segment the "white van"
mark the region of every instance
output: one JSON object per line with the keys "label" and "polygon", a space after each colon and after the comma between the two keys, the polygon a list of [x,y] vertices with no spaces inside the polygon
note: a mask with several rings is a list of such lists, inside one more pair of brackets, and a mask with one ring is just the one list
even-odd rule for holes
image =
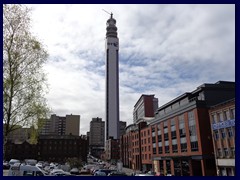
{"label": "white van", "polygon": [[10,167],[9,171],[8,176],[43,176],[47,175],[38,167],[29,165],[21,165],[20,163],[16,163]]}

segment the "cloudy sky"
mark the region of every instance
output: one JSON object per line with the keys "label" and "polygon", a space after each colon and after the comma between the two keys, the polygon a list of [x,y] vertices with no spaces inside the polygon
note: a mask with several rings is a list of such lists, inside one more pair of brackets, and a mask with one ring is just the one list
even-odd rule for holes
{"label": "cloudy sky", "polygon": [[44,67],[48,77],[49,90],[47,96],[48,102],[52,109],[52,113],[62,116],[69,114],[76,114],[81,115],[80,132],[85,135],[89,128],[89,123],[93,117],[101,117],[105,121],[105,45],[106,21],[110,16],[101,9],[113,12],[113,16],[117,21],[118,33],[120,48],[119,52],[120,120],[126,121],[128,125],[132,123],[132,117],[133,107],[142,94],[154,94],[159,100],[159,106],[163,105],[182,94],[186,92],[190,92],[203,83],[214,83],[220,80],[235,81],[235,5],[195,5],[175,5],[171,4],[149,5],[100,4],[96,5],[79,4],[75,5],[48,5],[28,5],[33,8],[32,15],[32,31],[45,46],[49,53],[49,61]]}

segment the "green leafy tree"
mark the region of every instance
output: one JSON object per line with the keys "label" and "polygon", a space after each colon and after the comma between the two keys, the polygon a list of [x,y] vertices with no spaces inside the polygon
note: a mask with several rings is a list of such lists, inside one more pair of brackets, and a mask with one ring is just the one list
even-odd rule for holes
{"label": "green leafy tree", "polygon": [[30,14],[31,10],[27,7],[23,5],[11,5],[3,5],[3,92],[4,116],[3,120],[4,128],[4,143],[6,143],[9,133],[19,128],[32,126],[35,129],[32,134],[32,141],[37,134],[36,132],[44,125],[44,119],[46,119],[49,112],[49,108],[46,100],[44,97],[47,87],[46,75],[43,71],[43,65],[47,62],[48,55],[42,44],[30,33]]}

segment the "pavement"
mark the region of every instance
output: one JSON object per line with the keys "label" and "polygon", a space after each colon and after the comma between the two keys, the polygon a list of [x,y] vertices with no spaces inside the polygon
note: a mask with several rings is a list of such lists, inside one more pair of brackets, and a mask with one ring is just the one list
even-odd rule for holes
{"label": "pavement", "polygon": [[3,170],[3,176],[8,176],[8,174],[9,170]]}

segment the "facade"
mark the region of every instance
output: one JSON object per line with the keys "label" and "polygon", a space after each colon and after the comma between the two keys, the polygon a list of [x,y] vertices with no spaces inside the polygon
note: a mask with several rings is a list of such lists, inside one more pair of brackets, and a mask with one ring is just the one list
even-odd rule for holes
{"label": "facade", "polygon": [[105,160],[111,163],[116,164],[117,162],[120,158],[120,153],[119,155],[120,150],[120,146],[119,139],[110,139],[112,138],[108,139],[105,143],[105,152],[104,156]]}
{"label": "facade", "polygon": [[107,20],[107,27],[105,50],[106,48],[106,118],[105,139],[107,140],[110,138],[119,139],[119,67],[118,69],[119,63],[118,53],[119,49],[119,41],[117,36],[117,32],[116,21],[112,16],[112,13],[110,19]]}
{"label": "facade", "polygon": [[80,115],[74,115],[70,114],[72,115],[66,115],[66,128],[65,135],[72,135],[79,136],[80,134]]}
{"label": "facade", "polygon": [[120,121],[119,124],[119,134],[121,137],[124,133],[125,135],[126,122],[122,121]]}
{"label": "facade", "polygon": [[214,151],[215,156],[216,160],[217,175],[220,176],[234,176],[235,174],[235,98],[234,98],[211,107],[209,110],[209,114],[211,122],[211,126]]}
{"label": "facade", "polygon": [[58,116],[55,114],[54,114],[49,117],[51,118],[46,120],[44,125],[40,133],[42,135],[75,135],[79,136],[80,132],[79,133],[80,127],[80,115],[66,115],[66,117],[62,117]]}
{"label": "facade", "polygon": [[105,122],[101,120],[103,119],[98,117],[96,118],[92,118],[92,121],[90,123],[89,142],[89,147],[91,155],[93,155],[95,157],[100,157],[101,154],[104,150],[104,142]]}
{"label": "facade", "polygon": [[134,104],[133,117],[133,123],[137,123],[142,120],[142,121],[147,120],[149,120],[154,117],[154,114],[158,107],[158,98],[155,98],[154,95],[145,95],[143,94],[139,99],[135,105]]}
{"label": "facade", "polygon": [[158,108],[153,119],[149,121],[139,123],[126,127],[126,134],[121,137],[121,158],[123,165],[132,168],[132,169],[146,171],[151,170],[165,175],[170,174],[177,176],[203,176],[216,175],[216,166],[212,141],[210,120],[208,110],[212,106],[235,97],[235,82],[230,82],[220,81],[214,84],[204,84],[200,86],[195,90],[190,93],[186,93],[178,97],[166,104]]}
{"label": "facade", "polygon": [[81,137],[82,136],[75,136],[69,135],[61,136],[43,135],[39,137],[38,142],[37,144],[31,144],[27,141],[22,142],[20,143],[16,143],[8,142],[7,145],[6,160],[15,159],[23,160],[26,159],[33,159],[45,161],[59,162],[66,162],[67,159],[75,157],[82,160],[86,162],[87,160],[87,150],[88,146],[87,141],[86,139]]}
{"label": "facade", "polygon": [[214,151],[212,143],[210,120],[208,110],[211,106],[235,97],[235,82],[228,82],[220,81],[214,84],[204,84],[200,86],[194,91],[190,93],[186,93],[180,96],[159,108],[155,115],[155,119],[150,123],[152,134],[153,150],[152,148],[154,169],[158,170],[158,172],[166,174],[173,174],[176,176],[203,176],[216,175],[214,155]]}

